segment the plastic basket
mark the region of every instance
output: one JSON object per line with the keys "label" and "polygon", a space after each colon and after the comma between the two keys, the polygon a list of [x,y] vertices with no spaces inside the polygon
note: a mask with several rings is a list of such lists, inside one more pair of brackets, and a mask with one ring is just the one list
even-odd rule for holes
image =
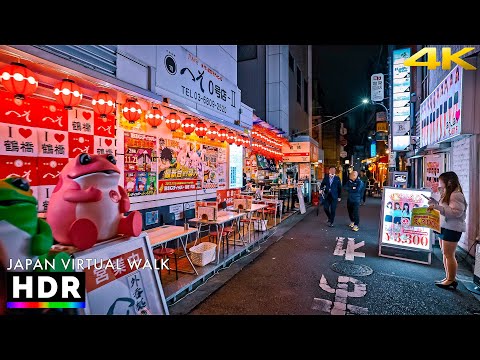
{"label": "plastic basket", "polygon": [[190,257],[194,265],[200,266],[204,266],[211,262],[215,260],[216,254],[216,244],[209,242],[203,242],[190,248]]}

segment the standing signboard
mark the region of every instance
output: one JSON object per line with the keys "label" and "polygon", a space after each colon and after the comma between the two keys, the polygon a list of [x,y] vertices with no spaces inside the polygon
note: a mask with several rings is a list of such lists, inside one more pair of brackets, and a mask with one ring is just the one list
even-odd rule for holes
{"label": "standing signboard", "polygon": [[[142,233],[139,237],[125,238],[104,242],[84,251],[73,253],[76,271],[84,271],[86,276],[86,309],[80,309],[84,315],[141,315],[145,314],[168,315],[168,309],[159,277],[158,270],[154,269],[156,262],[152,252],[147,233]],[[83,266],[80,265],[83,260]]]}
{"label": "standing signboard", "polygon": [[307,211],[306,210],[304,199],[304,196],[302,191],[303,185],[297,185],[297,193],[300,209],[300,213],[303,214]]}
{"label": "standing signboard", "polygon": [[428,190],[408,189],[388,187],[384,187],[382,202],[382,207],[379,234],[379,256],[387,257],[428,264],[431,264],[432,239],[433,237],[430,229],[422,227],[412,226],[411,221],[412,209],[419,207],[428,207],[428,200],[423,196],[430,197],[432,193]]}

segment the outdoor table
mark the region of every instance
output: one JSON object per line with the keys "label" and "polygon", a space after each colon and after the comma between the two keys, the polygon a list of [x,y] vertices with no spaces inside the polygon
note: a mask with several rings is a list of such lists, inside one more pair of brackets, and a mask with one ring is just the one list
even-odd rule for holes
{"label": "outdoor table", "polygon": [[[219,264],[219,259],[220,247],[221,239],[223,235],[223,231],[226,222],[232,221],[236,221],[238,227],[238,221],[241,217],[246,216],[246,213],[241,213],[230,211],[219,211],[217,215],[217,220],[204,220],[197,218],[193,218],[188,221],[194,222],[199,224],[197,230],[199,234],[202,225],[216,225],[218,243],[217,250],[217,264]],[[228,243],[229,245],[228,238],[226,242],[227,250],[227,255],[229,251]]]}
{"label": "outdoor table", "polygon": [[[268,207],[268,204],[261,204],[253,203],[250,209],[244,209],[240,210],[243,211],[245,215],[246,213],[247,218],[251,218],[253,213],[266,208]],[[248,243],[251,243],[251,238],[250,225],[251,221],[249,221],[248,226]],[[263,213],[262,214],[262,219],[263,221],[265,217]],[[258,201],[260,200],[254,200],[254,202]]]}
{"label": "outdoor table", "polygon": [[[152,229],[146,230],[150,243],[152,250],[160,246],[161,245],[173,240],[179,240],[181,244],[187,258],[196,275],[198,275],[198,273],[188,254],[187,247],[188,236],[191,234],[197,233],[197,239],[198,237],[197,229],[193,228],[185,230],[183,226],[165,225]],[[177,271],[185,273],[192,274],[192,272],[177,269]]]}
{"label": "outdoor table", "polygon": [[[279,212],[280,218],[279,222],[281,222],[282,218],[283,202],[282,200],[277,199],[265,198],[261,199],[263,200],[254,200],[254,202],[264,202],[268,204],[275,204],[277,209],[279,206]],[[274,221],[276,227],[276,218],[277,212],[276,210]]]}

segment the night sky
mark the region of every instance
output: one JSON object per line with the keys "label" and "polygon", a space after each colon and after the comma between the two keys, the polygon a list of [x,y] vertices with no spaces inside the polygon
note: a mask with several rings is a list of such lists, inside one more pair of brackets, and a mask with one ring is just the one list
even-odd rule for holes
{"label": "night sky", "polygon": [[[386,73],[386,58],[387,46],[377,45],[323,45],[321,46],[313,46],[313,78],[318,79],[323,95],[320,100],[325,109],[325,114],[332,115],[337,115],[361,103],[363,98],[370,98],[370,76],[376,72]],[[355,145],[363,145],[362,141],[367,137],[357,133],[361,126],[366,122],[373,112],[373,106],[363,106],[351,112],[346,125],[351,129],[350,134],[356,134],[355,138],[349,138]]]}

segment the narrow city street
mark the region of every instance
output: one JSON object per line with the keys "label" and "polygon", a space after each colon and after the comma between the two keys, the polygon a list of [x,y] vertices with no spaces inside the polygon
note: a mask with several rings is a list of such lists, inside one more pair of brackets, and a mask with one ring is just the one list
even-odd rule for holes
{"label": "narrow city street", "polygon": [[458,252],[459,270],[458,275],[459,285],[457,290],[444,290],[435,286],[433,281],[444,278],[443,265],[439,259],[440,249],[435,246],[431,265],[425,265],[378,256],[378,230],[380,214],[380,199],[367,198],[367,204],[360,207],[360,231],[354,232],[349,229],[345,198],[338,205],[334,228],[327,227],[323,208],[318,217],[311,207],[300,222],[293,227],[222,287],[193,309],[192,314],[280,314],[343,315],[347,314],[372,315],[471,315],[480,313],[480,301],[466,289],[462,281],[472,281],[472,274]]}

